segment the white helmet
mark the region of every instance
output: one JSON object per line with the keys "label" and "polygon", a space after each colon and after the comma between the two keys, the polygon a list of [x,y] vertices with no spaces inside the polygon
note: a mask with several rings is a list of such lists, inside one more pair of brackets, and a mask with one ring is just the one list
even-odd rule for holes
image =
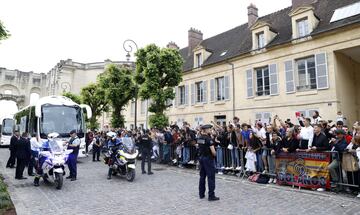
{"label": "white helmet", "polygon": [[58,137],[60,135],[58,133],[54,132],[53,133],[49,133],[48,135],[48,139],[53,139]]}

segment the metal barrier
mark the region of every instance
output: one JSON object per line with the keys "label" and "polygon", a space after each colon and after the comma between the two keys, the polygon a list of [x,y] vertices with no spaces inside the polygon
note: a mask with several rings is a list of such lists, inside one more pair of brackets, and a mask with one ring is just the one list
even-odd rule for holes
{"label": "metal barrier", "polygon": [[[250,174],[248,173],[261,173],[266,175],[272,179],[279,179],[282,173],[277,171],[278,164],[276,159],[279,158],[279,155],[271,154],[271,149],[265,148],[258,150],[255,154],[256,156],[255,171],[251,171],[248,167],[247,162],[254,162],[247,159],[246,153],[249,151],[245,148],[235,148],[231,150],[230,149],[218,146],[216,149],[216,155],[215,165],[218,172],[226,174],[229,173],[235,173],[242,179],[247,178]],[[326,155],[330,157],[325,165],[325,169],[329,171],[331,183],[331,188],[335,188],[338,190],[350,189],[353,191],[360,191],[359,187],[360,181],[360,174],[358,160],[355,153],[347,153],[349,152],[339,153],[335,151],[317,152],[307,152],[304,151],[300,152],[296,152],[292,154],[301,157],[306,155],[310,157],[320,157]],[[170,145],[170,158],[173,164],[189,165],[191,166],[197,164],[197,150],[195,146],[185,147],[173,144],[174,145]],[[295,163],[293,168],[297,171],[303,171],[302,166]]]}

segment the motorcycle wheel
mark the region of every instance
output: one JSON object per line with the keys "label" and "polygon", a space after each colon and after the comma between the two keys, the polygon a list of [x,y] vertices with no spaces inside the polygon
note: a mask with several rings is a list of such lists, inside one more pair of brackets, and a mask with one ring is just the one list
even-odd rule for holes
{"label": "motorcycle wheel", "polygon": [[126,173],[126,177],[127,181],[131,182],[134,181],[135,177],[135,170],[131,169]]}
{"label": "motorcycle wheel", "polygon": [[63,182],[63,174],[55,173],[55,181],[56,189],[60,190],[62,188]]}

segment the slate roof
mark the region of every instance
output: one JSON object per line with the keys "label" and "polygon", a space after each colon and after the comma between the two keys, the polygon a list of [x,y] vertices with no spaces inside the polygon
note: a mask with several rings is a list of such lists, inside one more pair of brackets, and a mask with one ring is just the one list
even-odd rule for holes
{"label": "slate roof", "polygon": [[[251,52],[252,48],[252,38],[251,31],[248,27],[248,23],[243,24],[230,30],[204,40],[199,44],[212,52],[211,56],[203,63],[203,67],[223,61]],[[320,21],[317,27],[310,35],[313,36],[346,26],[360,22],[360,15],[353,16],[336,22],[330,23],[331,17],[336,9],[358,2],[360,0],[319,0],[312,4],[315,15]],[[291,18],[289,15],[293,7],[289,7],[276,12],[259,18],[258,20],[266,22],[270,24],[272,30],[279,34],[265,47],[270,47],[291,42],[292,38],[292,33]],[[188,71],[193,69],[193,54],[188,55],[188,47],[179,50],[184,60],[183,71]],[[220,56],[224,51],[228,51],[224,56]]]}

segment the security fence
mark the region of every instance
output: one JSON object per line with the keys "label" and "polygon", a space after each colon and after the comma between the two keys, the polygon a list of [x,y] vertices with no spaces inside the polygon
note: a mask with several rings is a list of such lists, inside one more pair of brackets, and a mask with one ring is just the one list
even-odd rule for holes
{"label": "security fence", "polygon": [[[314,152],[308,152],[304,150],[293,153],[276,152],[270,149],[264,148],[255,151],[244,148],[226,148],[218,146],[216,150],[215,166],[218,173],[223,174],[235,175],[242,179],[248,179],[252,181],[257,181],[261,183],[274,183],[280,185],[289,185],[294,187],[303,188],[316,189],[320,188],[328,190],[339,191],[343,190],[357,192],[359,191],[359,176],[360,174],[358,160],[356,154],[347,152],[339,153],[336,151]],[[180,145],[172,145],[169,147],[171,164],[183,167],[196,168],[198,163],[197,150],[195,146],[184,147]]]}

